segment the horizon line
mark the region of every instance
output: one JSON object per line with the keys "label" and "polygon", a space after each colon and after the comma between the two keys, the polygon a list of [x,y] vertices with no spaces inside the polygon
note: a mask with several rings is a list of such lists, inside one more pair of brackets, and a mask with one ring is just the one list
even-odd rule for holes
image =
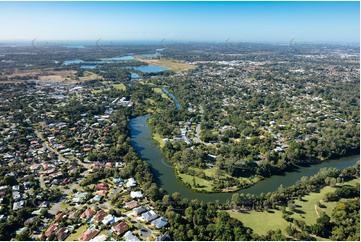
{"label": "horizon line", "polygon": [[[113,42],[125,43],[138,42],[160,43],[162,46],[163,42],[182,44],[187,43],[212,43],[216,44],[229,43],[235,44],[248,43],[288,43],[292,42],[296,43],[323,44],[341,43],[350,44],[360,44],[360,40],[356,41],[351,41],[327,40],[297,40],[297,38],[291,38],[288,40],[233,40],[229,38],[222,40],[216,40],[212,39],[206,40],[179,39],[170,39],[164,38],[160,40],[158,39],[104,39],[100,38],[96,39],[42,39],[35,38],[31,39],[0,39],[0,43],[23,43],[27,42],[31,44],[37,43],[62,44],[69,44],[72,42],[83,42],[87,44],[91,42],[95,45],[103,44],[118,44]],[[65,43],[59,43],[63,41]]]}

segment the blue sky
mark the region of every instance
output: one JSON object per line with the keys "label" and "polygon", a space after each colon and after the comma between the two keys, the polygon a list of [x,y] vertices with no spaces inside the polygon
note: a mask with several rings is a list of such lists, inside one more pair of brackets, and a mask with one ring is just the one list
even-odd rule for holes
{"label": "blue sky", "polygon": [[360,30],[360,9],[359,2],[0,2],[0,40],[31,40],[35,38],[39,40],[96,40],[100,38],[104,40],[126,40],[159,41],[163,39],[175,41],[224,41],[228,39],[232,41],[277,41],[287,42],[293,38],[299,41],[322,42],[326,41],[335,42],[359,42]]}

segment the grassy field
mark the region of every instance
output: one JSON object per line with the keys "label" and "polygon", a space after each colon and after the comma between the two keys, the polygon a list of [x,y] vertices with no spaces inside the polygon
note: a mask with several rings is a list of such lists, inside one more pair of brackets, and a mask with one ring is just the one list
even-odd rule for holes
{"label": "grassy field", "polygon": [[116,89],[124,91],[126,90],[126,86],[122,83],[118,84],[113,84],[113,87]]}
{"label": "grassy field", "polygon": [[268,210],[271,212],[260,212],[252,211],[248,213],[247,213],[234,212],[230,210],[226,211],[229,213],[231,217],[239,220],[247,227],[248,227],[252,228],[254,232],[261,235],[265,235],[269,230],[275,230],[280,229],[284,232],[287,226],[288,226],[288,222],[283,219],[282,216],[282,212],[277,210]]}
{"label": "grassy field", "polygon": [[226,173],[226,172],[222,170],[218,170],[218,172],[216,167],[211,167],[213,168],[200,169],[202,168],[192,168],[197,172],[204,172],[205,175],[210,177],[215,178],[217,177],[217,172],[219,177],[219,179],[224,179],[228,177],[230,177],[230,175]]}
{"label": "grassy field", "polygon": [[163,146],[164,148],[165,143],[163,139],[159,134],[155,133],[154,132],[152,136],[153,138],[153,139],[157,141],[162,149]]}
{"label": "grassy field", "polygon": [[78,239],[79,237],[89,226],[90,225],[87,224],[83,225],[76,230],[75,233],[70,234],[66,239],[66,241],[74,241]]}
{"label": "grassy field", "polygon": [[96,94],[101,93],[107,91],[111,90],[109,89],[111,88],[104,88],[106,89],[92,90],[91,92],[92,94]]}
{"label": "grassy field", "polygon": [[[311,193],[303,197],[302,201],[297,200],[295,201],[296,209],[294,214],[290,216],[296,219],[305,221],[309,226],[315,223],[318,217],[317,211],[320,215],[322,211],[330,216],[337,203],[338,202],[323,202],[322,200],[327,192],[333,192],[337,189],[334,187],[326,186],[317,193]],[[271,210],[274,212],[259,212],[253,211],[246,213],[234,212],[229,210],[227,211],[231,217],[235,218],[241,221],[244,225],[253,229],[255,233],[264,235],[267,231],[271,230],[280,229],[284,231],[288,224],[282,217],[282,212],[278,210]],[[354,186],[360,180],[355,179],[345,183],[342,185],[350,185]],[[317,205],[320,200],[322,208]]]}
{"label": "grassy field", "polygon": [[173,100],[167,95],[163,92],[161,88],[152,88],[154,92],[161,94],[162,97],[170,101],[171,102],[173,102]]}
{"label": "grassy field", "polygon": [[84,74],[84,76],[79,78],[81,79],[79,80],[84,81],[89,81],[98,79],[102,80],[103,79],[102,76],[99,75],[95,73],[89,71],[85,71]]}
{"label": "grassy field", "polygon": [[[321,189],[319,193],[311,193],[303,197],[302,201],[297,200],[295,203],[296,207],[296,211],[300,211],[298,213],[294,213],[291,217],[295,218],[299,220],[303,220],[309,225],[316,223],[317,218],[320,217],[317,215],[323,212],[330,216],[337,203],[338,202],[324,202],[323,199],[326,193],[334,192],[336,189],[335,187],[327,186]],[[349,185],[354,186],[360,180],[355,179],[350,181],[343,184],[344,186]],[[322,207],[318,206],[317,201],[321,203]]]}
{"label": "grassy field", "polygon": [[302,198],[302,201],[298,200],[295,201],[296,209],[296,213],[295,213],[290,217],[292,217],[299,220],[303,220],[309,225],[314,224],[321,213],[322,212],[329,214],[335,206],[337,202],[332,202],[324,203],[326,202],[321,202],[322,205],[326,206],[326,208],[321,208],[317,206],[317,202],[321,201],[324,197],[326,193],[331,192],[333,192],[337,189],[332,187],[328,186],[321,189],[320,193],[311,193],[307,195]]}
{"label": "grassy field", "polygon": [[167,67],[176,72],[178,72],[195,69],[197,67],[195,66],[183,63],[176,62],[172,60],[167,59],[155,60],[143,59],[139,58],[139,61],[147,63],[153,65],[162,66]]}
{"label": "grassy field", "polygon": [[[196,177],[190,175],[182,174],[177,175],[182,179],[183,182],[189,184],[193,189],[200,190],[204,190],[210,192],[213,190],[214,186],[213,187],[213,182],[197,177]],[[195,178],[195,181],[197,185],[197,187],[194,187],[193,184],[193,177]]]}

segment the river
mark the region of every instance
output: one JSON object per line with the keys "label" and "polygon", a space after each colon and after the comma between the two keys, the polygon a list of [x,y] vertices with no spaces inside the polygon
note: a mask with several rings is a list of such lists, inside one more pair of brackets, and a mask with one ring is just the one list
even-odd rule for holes
{"label": "river", "polygon": [[181,106],[176,97],[165,88],[163,86],[162,91],[167,95],[174,101],[176,109],[179,110],[181,109]]}
{"label": "river", "polygon": [[[151,166],[156,183],[170,194],[177,192],[181,194],[183,198],[204,200],[205,202],[212,201],[217,201],[224,202],[231,199],[232,193],[211,193],[207,194],[203,193],[198,193],[190,190],[177,180],[172,165],[168,163],[161,153],[157,144],[152,138],[150,128],[146,120],[151,116],[147,115],[134,118],[130,121],[131,140],[131,144],[142,160],[148,162]],[[295,184],[296,181],[300,180],[302,176],[307,176],[309,177],[317,173],[322,167],[334,167],[340,169],[353,165],[360,159],[360,155],[356,155],[335,160],[328,161],[308,167],[304,167],[292,172],[287,172],[282,175],[277,175],[267,178],[248,188],[240,190],[239,192],[248,193],[257,195],[277,190],[281,184],[285,187]]]}

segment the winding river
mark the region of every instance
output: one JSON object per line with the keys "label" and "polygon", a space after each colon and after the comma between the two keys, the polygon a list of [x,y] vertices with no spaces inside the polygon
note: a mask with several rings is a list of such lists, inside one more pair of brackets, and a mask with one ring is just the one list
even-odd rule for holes
{"label": "winding river", "polygon": [[[161,153],[157,144],[152,138],[150,128],[146,120],[151,116],[148,115],[135,118],[130,121],[131,139],[131,144],[141,158],[150,164],[153,172],[156,183],[170,194],[178,192],[185,198],[202,200],[206,202],[211,201],[217,201],[224,202],[230,199],[233,193],[211,193],[207,194],[203,193],[198,193],[190,190],[177,180],[172,165],[168,163]],[[277,175],[267,178],[248,188],[240,190],[239,192],[255,194],[257,195],[277,190],[281,184],[286,187],[295,184],[296,181],[300,180],[302,176],[307,176],[309,177],[317,173],[322,167],[334,167],[340,169],[353,165],[360,159],[360,155],[356,155],[335,160],[332,160],[307,167],[300,168],[296,171],[286,173],[282,175]]]}
{"label": "winding river", "polygon": [[178,101],[176,97],[165,88],[163,86],[162,91],[166,94],[174,101],[176,109],[179,110],[181,109],[181,106]]}

